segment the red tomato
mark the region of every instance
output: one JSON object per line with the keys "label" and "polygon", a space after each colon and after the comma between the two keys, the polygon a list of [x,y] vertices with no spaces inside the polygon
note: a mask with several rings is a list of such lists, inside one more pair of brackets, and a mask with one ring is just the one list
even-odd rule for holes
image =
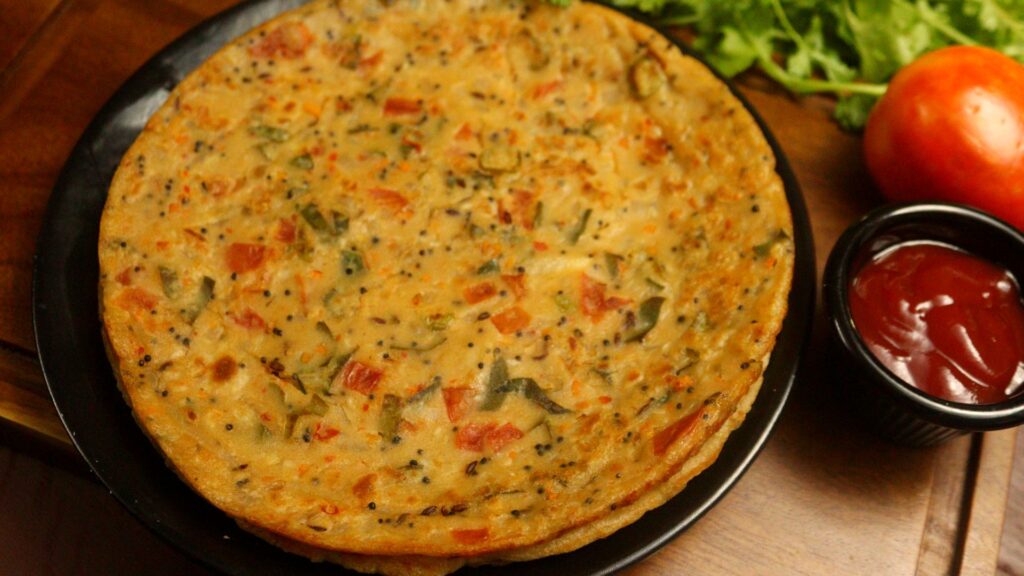
{"label": "red tomato", "polygon": [[465,288],[463,291],[463,296],[468,303],[473,304],[486,300],[497,294],[497,289],[491,282],[484,282]]}
{"label": "red tomato", "polygon": [[629,301],[618,297],[613,297],[609,298],[605,296],[606,284],[595,281],[585,274],[582,274],[580,285],[580,307],[583,313],[588,316],[595,322],[599,321],[603,316],[605,312],[617,309],[629,303]]}
{"label": "red tomato", "polygon": [[519,274],[515,275],[501,275],[502,280],[506,284],[517,300],[521,299],[526,295],[525,274]]}
{"label": "red tomato", "polygon": [[473,390],[468,387],[456,387],[454,388],[444,388],[442,391],[448,417],[451,422],[457,422],[471,410],[472,406],[472,398]]}
{"label": "red tomato", "polygon": [[502,312],[491,317],[492,323],[501,334],[510,334],[524,329],[530,324],[531,316],[524,310],[518,306],[514,306]]}
{"label": "red tomato", "polygon": [[383,376],[383,372],[361,362],[357,361],[350,361],[345,366],[340,375],[341,381],[344,387],[366,395],[372,394]]}
{"label": "red tomato", "polygon": [[387,99],[384,106],[384,114],[388,116],[411,114],[418,114],[422,111],[422,106],[420,101],[414,99],[395,97]]}
{"label": "red tomato", "polygon": [[1024,230],[1024,67],[1006,56],[987,48],[959,46],[938,50],[925,55],[899,71],[869,117],[864,137],[865,157],[870,173],[887,198],[898,201],[934,199],[970,204],[1004,219]]}
{"label": "red tomato", "polygon": [[266,250],[265,246],[259,244],[241,243],[233,243],[228,248],[226,255],[226,260],[229,270],[234,273],[245,273],[259,268],[264,262],[266,255]]}
{"label": "red tomato", "polygon": [[523,437],[524,433],[511,423],[506,423],[505,425],[490,432],[486,435],[485,442],[490,449],[497,452],[507,445]]}
{"label": "red tomato", "polygon": [[489,536],[489,529],[485,527],[486,528],[474,529],[454,529],[450,531],[452,538],[458,542],[464,544],[476,544],[488,540]]}
{"label": "red tomato", "polygon": [[379,205],[397,212],[403,210],[409,203],[408,199],[398,192],[393,190],[380,188],[374,188],[369,190],[369,194]]}

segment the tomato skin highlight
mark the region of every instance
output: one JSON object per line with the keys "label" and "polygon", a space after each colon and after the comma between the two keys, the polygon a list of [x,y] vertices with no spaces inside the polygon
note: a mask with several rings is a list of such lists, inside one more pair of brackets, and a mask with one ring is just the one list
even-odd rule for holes
{"label": "tomato skin highlight", "polygon": [[1024,66],[996,51],[983,47],[955,46],[928,53],[899,71],[893,78],[886,93],[870,114],[864,136],[864,154],[869,171],[886,198],[895,202],[934,199],[968,204],[989,212],[1024,230]]}

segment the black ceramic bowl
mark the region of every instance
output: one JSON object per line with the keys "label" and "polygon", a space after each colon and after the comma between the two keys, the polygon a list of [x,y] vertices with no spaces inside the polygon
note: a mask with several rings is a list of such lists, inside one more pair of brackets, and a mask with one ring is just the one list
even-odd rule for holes
{"label": "black ceramic bowl", "polygon": [[874,255],[896,244],[911,241],[936,241],[956,247],[1007,269],[1020,281],[1024,281],[1024,235],[1009,224],[966,206],[944,203],[888,204],[871,212],[849,228],[840,238],[830,254],[823,276],[823,297],[829,328],[840,357],[837,367],[839,389],[843,398],[877,431],[900,444],[919,446],[934,444],[964,433],[1013,427],[1024,422],[1024,394],[1018,394],[1000,403],[981,405],[958,403],[931,396],[904,382],[883,365],[867,347],[854,326],[849,305],[849,286],[854,276]]}

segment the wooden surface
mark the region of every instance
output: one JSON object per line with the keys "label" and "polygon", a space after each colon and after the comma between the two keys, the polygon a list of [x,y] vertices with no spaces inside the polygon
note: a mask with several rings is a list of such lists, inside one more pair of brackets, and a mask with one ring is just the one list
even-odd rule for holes
{"label": "wooden surface", "polygon": [[[116,573],[201,574],[200,568],[141,528],[86,473],[71,471],[79,466],[44,390],[34,356],[30,300],[32,259],[49,192],[66,157],[88,122],[117,87],[155,51],[206,17],[234,3],[223,0],[0,0],[0,269],[0,418],[10,430],[30,430],[31,436],[5,434],[7,447],[0,447],[0,572],[21,574]],[[1024,574],[1024,456],[1024,443],[1014,431],[960,438],[938,448],[914,450],[892,447],[864,433],[830,394],[835,375],[825,357],[825,338],[819,309],[814,336],[793,397],[767,447],[738,486],[699,523],[659,553],[628,571],[630,575],[820,574]],[[858,137],[840,132],[827,116],[831,103],[825,99],[793,100],[759,77],[746,77],[740,85],[773,130],[795,168],[812,215],[819,273],[836,237],[861,213],[880,202],[864,171]]]}

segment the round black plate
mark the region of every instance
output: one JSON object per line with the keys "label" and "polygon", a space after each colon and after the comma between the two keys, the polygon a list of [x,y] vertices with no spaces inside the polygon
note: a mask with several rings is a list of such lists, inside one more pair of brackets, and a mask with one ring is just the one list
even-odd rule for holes
{"label": "round black plate", "polygon": [[[253,0],[225,12],[200,25],[152,58],[120,88],[91,123],[71,154],[52,193],[35,260],[33,295],[36,341],[45,378],[61,418],[81,454],[114,496],[148,527],[205,564],[234,575],[335,575],[346,573],[335,566],[319,565],[281,551],[236,527],[235,523],[181,482],[138,428],[116,385],[101,340],[97,300],[98,268],[97,249],[99,222],[110,182],[120,159],[149,118],[183,77],[229,40],[277,14],[301,4],[303,0]],[[814,306],[815,269],[810,225],[798,184],[779,146],[750,106],[731,85],[733,92],[755,116],[776,156],[778,172],[784,182],[794,221],[796,265],[789,309],[758,398],[742,427],[732,434],[715,463],[690,483],[681,494],[610,537],[571,553],[504,568],[463,569],[460,574],[528,574],[559,576],[610,574],[653,553],[708,511],[740,478],[764,444],[789,395],[799,358],[806,342]]]}

